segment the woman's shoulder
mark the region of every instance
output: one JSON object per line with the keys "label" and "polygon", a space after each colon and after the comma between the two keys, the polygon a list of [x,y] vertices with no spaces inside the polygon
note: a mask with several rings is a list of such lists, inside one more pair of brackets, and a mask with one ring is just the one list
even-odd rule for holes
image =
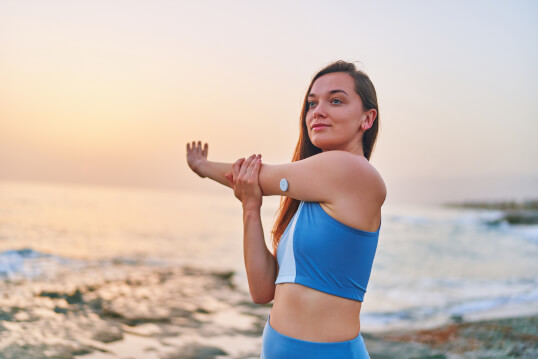
{"label": "woman's shoulder", "polygon": [[371,184],[376,191],[379,196],[383,198],[383,202],[386,197],[387,191],[385,182],[378,170],[368,161],[367,160],[368,173],[371,178]]}
{"label": "woman's shoulder", "polygon": [[331,164],[336,164],[344,175],[347,173],[354,177],[358,175],[362,178],[367,178],[374,183],[381,187],[385,187],[384,181],[378,170],[372,165],[368,159],[361,155],[354,154],[350,152],[338,150],[333,150],[320,153],[314,156],[324,156],[326,161],[330,161]]}
{"label": "woman's shoulder", "polygon": [[369,193],[375,201],[379,203],[379,207],[384,203],[387,194],[387,190],[385,182],[378,170],[368,161],[364,159],[367,163],[365,166],[366,170],[364,172],[368,179],[365,181]]}
{"label": "woman's shoulder", "polygon": [[355,190],[353,191],[363,198],[366,193],[370,199],[374,199],[382,204],[386,197],[387,191],[385,182],[378,170],[363,156],[344,151],[328,151],[322,153],[326,154],[328,160],[333,161],[338,164],[338,167],[341,168],[341,174],[347,178],[350,184]]}
{"label": "woman's shoulder", "polygon": [[330,201],[320,203],[320,206],[330,215],[337,220],[347,225],[357,229],[374,232],[379,228],[381,207],[385,201],[387,192],[385,183],[379,171],[363,156],[356,155],[345,151],[328,151],[329,157],[338,164],[339,174],[346,178],[346,185],[340,187],[340,189]]}

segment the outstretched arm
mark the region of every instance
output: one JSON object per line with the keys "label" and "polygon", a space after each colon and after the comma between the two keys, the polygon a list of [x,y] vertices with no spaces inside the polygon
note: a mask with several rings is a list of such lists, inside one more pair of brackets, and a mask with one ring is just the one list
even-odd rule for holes
{"label": "outstretched arm", "polygon": [[201,141],[196,142],[194,141],[191,143],[187,143],[186,150],[187,148],[187,162],[191,170],[203,178],[209,178],[226,186],[231,187],[230,183],[226,179],[225,174],[232,174],[232,163],[225,163],[208,161],[208,146],[207,142],[203,147]]}
{"label": "outstretched arm", "polygon": [[[367,195],[377,198],[384,198],[386,190],[383,181],[377,171],[371,166],[366,158],[344,151],[335,150],[320,153],[299,161],[283,164],[273,165],[263,164],[260,169],[259,176],[259,184],[263,195],[282,195],[304,201],[332,203],[342,198],[349,198],[354,195]],[[230,183],[226,180],[226,175],[233,173],[232,163],[222,163],[207,161],[207,144],[202,148],[201,142],[193,142],[191,147],[187,144],[187,159],[191,168],[201,177],[208,177],[222,184],[231,187]],[[280,187],[280,179],[286,179],[289,187],[284,192]]]}
{"label": "outstretched arm", "polygon": [[261,165],[261,156],[251,156],[247,159],[241,158],[233,164],[213,162],[207,160],[208,147],[207,142],[203,147],[200,141],[187,144],[187,161],[190,168],[201,177],[208,177],[233,189],[236,197],[241,201],[243,209],[243,239],[244,259],[251,297],[254,302],[259,304],[272,302],[274,296],[276,275],[278,270],[277,260],[268,249],[265,243],[260,211],[262,203],[262,194],[258,177]]}

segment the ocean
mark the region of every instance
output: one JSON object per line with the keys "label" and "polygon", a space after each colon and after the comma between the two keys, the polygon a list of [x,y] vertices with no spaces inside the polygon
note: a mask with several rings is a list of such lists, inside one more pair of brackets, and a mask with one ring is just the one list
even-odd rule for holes
{"label": "ocean", "polygon": [[[0,182],[0,283],[54,281],[57,274],[68,269],[74,273],[97,264],[120,263],[135,266],[188,266],[210,270],[234,271],[234,284],[246,291],[247,285],[242,253],[242,226],[241,205],[229,192],[199,193],[195,192],[13,182]],[[386,204],[382,207],[382,224],[376,256],[361,315],[361,331],[372,332],[403,328],[427,328],[453,321],[465,321],[538,313],[538,225],[489,224],[502,216],[502,212],[493,210],[462,209],[432,204]],[[266,196],[262,210],[262,217],[267,244],[279,198]]]}

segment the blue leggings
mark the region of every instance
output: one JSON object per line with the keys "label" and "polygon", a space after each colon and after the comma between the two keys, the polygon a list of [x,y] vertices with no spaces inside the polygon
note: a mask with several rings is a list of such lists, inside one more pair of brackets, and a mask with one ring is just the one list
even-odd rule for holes
{"label": "blue leggings", "polygon": [[268,319],[263,332],[263,338],[262,351],[260,359],[295,359],[299,358],[318,359],[369,359],[370,357],[367,351],[362,337],[360,334],[353,339],[347,341],[337,342],[313,342],[296,339],[282,334],[272,328]]}

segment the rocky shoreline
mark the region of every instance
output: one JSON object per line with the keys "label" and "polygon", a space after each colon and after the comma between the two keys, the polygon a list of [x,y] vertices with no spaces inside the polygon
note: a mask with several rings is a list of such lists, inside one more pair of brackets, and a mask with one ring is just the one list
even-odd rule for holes
{"label": "rocky shoreline", "polygon": [[516,201],[512,200],[506,201],[469,201],[458,203],[445,203],[446,207],[464,208],[471,209],[494,210],[499,210],[503,212],[503,214],[500,218],[487,222],[488,224],[495,225],[501,224],[503,221],[509,224],[522,225],[533,225],[538,224],[538,199],[532,199],[534,200]]}
{"label": "rocky shoreline", "polygon": [[526,317],[498,319],[473,322],[448,324],[438,328],[405,332],[391,332],[373,335],[363,334],[368,349],[372,358],[382,359],[387,358],[434,358],[438,359],[461,358],[538,358],[538,316]]}
{"label": "rocky shoreline", "polygon": [[[251,302],[248,293],[236,286],[233,272],[217,272],[188,267],[163,267],[115,263],[97,264],[75,270],[67,268],[52,278],[25,280],[4,280],[0,289],[0,359],[48,358],[67,359],[81,358],[86,359],[139,358],[149,359],[202,358],[259,358],[262,333],[271,305],[256,305]],[[449,324],[440,328],[405,332],[362,333],[372,358],[538,358],[538,316],[467,323]]]}
{"label": "rocky shoreline", "polygon": [[[247,295],[234,287],[233,272],[214,272],[191,268],[164,268],[147,266],[111,265],[106,268],[96,266],[86,268],[76,273],[65,271],[52,280],[48,279],[28,281],[4,281],[0,291],[0,359],[76,358],[123,358],[126,352],[133,352],[135,358],[211,358],[221,355],[229,357],[254,358],[260,356],[258,339],[265,323],[270,307],[251,304]],[[221,342],[226,345],[211,344]]]}

